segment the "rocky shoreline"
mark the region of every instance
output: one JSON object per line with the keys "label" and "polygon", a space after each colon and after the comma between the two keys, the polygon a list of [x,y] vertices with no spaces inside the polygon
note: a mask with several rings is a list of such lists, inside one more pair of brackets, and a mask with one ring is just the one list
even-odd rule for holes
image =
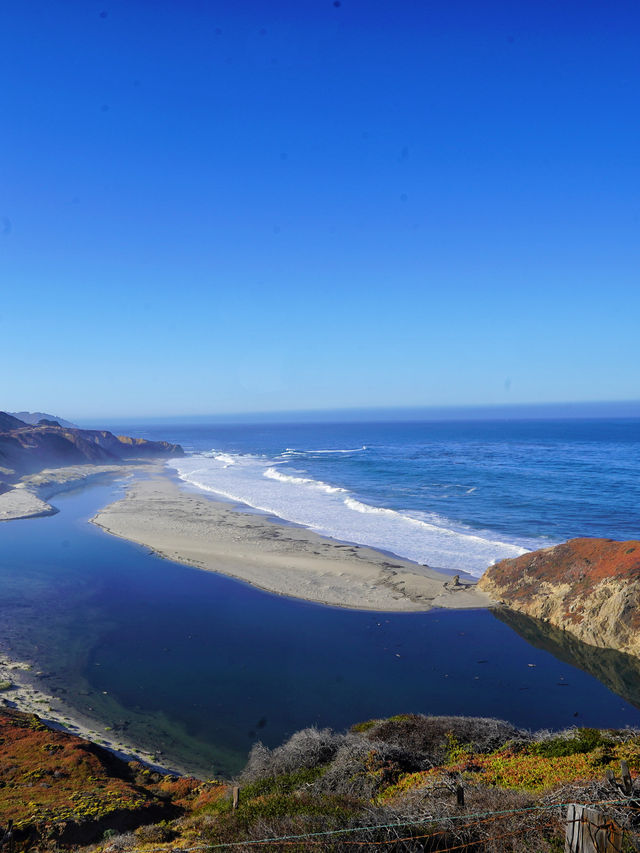
{"label": "rocky shoreline", "polygon": [[550,548],[532,552],[514,559],[504,560],[487,570],[478,584],[481,589],[504,606],[550,624],[572,634],[584,643],[601,648],[613,649],[640,658],[640,541],[618,542],[610,539],[578,538]]}

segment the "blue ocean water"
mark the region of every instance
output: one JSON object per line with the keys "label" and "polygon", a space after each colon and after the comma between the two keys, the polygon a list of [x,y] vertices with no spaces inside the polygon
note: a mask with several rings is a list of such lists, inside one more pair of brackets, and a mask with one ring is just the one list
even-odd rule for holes
{"label": "blue ocean water", "polygon": [[171,424],[114,427],[150,438],[163,438],[181,443],[189,456],[171,463],[185,482],[339,539],[370,545],[433,567],[466,571],[478,577],[494,561],[582,535],[627,539],[640,537],[640,419],[593,420],[561,420],[314,424]]}

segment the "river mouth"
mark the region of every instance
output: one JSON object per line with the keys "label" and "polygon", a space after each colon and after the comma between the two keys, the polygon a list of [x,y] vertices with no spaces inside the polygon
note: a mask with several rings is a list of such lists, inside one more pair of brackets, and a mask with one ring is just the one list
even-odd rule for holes
{"label": "river mouth", "polygon": [[526,729],[563,728],[572,725],[607,727],[640,726],[640,711],[564,656],[563,661],[543,647],[535,647],[488,611],[434,611],[427,613],[374,613],[333,608],[266,593],[230,578],[172,563],[94,527],[87,520],[121,493],[121,486],[94,484],[53,498],[59,514],[0,526],[0,626],[3,648],[10,656],[34,662],[35,682],[43,691],[63,698],[74,710],[157,755],[159,763],[184,769],[203,777],[231,776],[239,771],[256,739],[274,747],[298,729],[313,725],[343,729],[360,720],[408,712],[500,717]]}

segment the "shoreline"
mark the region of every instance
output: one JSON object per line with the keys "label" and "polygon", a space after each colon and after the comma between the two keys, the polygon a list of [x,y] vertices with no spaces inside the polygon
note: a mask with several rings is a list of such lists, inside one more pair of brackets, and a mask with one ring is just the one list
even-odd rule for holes
{"label": "shoreline", "polygon": [[15,659],[3,649],[0,652],[0,681],[11,681],[11,687],[0,691],[0,713],[5,707],[37,716],[46,725],[53,729],[85,739],[105,749],[126,761],[138,761],[155,770],[176,775],[195,775],[184,768],[169,768],[159,763],[161,759],[158,754],[139,747],[132,742],[116,734],[97,719],[84,714],[68,703],[62,697],[49,694],[39,685],[39,678],[46,677],[44,673],[35,672],[32,662]]}
{"label": "shoreline", "polygon": [[305,600],[324,605],[381,612],[423,612],[438,607],[459,609],[486,608],[495,603],[473,583],[453,584],[451,573],[442,572],[364,546],[334,540],[304,528],[281,522],[271,516],[242,511],[235,504],[182,487],[166,468],[152,470],[147,480],[134,479],[127,487],[125,496],[99,511],[90,521],[108,533],[138,544],[171,561],[229,576],[271,593]]}
{"label": "shoreline", "polygon": [[0,494],[0,522],[40,517],[56,514],[59,510],[47,501],[57,494],[77,488],[103,478],[128,476],[144,467],[151,468],[148,462],[132,460],[130,462],[116,465],[76,465],[57,468],[46,468],[38,472],[22,476],[19,481],[6,491]]}
{"label": "shoreline", "polygon": [[[106,749],[126,761],[136,760],[155,770],[178,775],[195,775],[192,771],[178,765],[170,767],[161,764],[160,754],[151,749],[143,748],[115,731],[98,718],[83,713],[64,699],[61,695],[48,692],[42,680],[49,677],[45,672],[36,671],[35,663],[12,651],[12,638],[9,634],[0,640],[0,682],[10,682],[11,686],[0,691],[0,711],[4,707],[35,715],[51,728],[86,739]],[[53,515],[60,511],[48,503],[48,499],[58,494],[97,483],[102,480],[121,479],[156,470],[158,466],[153,461],[133,459],[122,464],[98,466],[89,464],[45,469],[22,477],[12,488],[0,495],[0,521],[22,520]]]}

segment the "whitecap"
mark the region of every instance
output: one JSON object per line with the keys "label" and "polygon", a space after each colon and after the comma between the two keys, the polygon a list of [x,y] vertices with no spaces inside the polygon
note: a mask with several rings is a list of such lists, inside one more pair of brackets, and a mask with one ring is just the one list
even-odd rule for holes
{"label": "whitecap", "polygon": [[264,477],[277,480],[283,483],[289,483],[299,485],[303,485],[329,493],[347,493],[345,489],[328,484],[322,481],[316,480],[309,478],[285,474],[275,468],[271,467],[262,472]]}
{"label": "whitecap", "polygon": [[350,454],[359,453],[368,449],[366,445],[357,448],[343,449],[300,449],[286,448],[282,455],[302,455],[309,454],[313,455],[324,454]]}
{"label": "whitecap", "polygon": [[343,487],[310,477],[306,471],[287,467],[287,459],[247,454],[237,454],[212,451],[207,454],[195,454],[171,461],[171,465],[183,480],[201,489],[269,513],[336,539],[370,546],[416,562],[442,568],[463,570],[479,576],[491,563],[504,558],[518,556],[540,545],[536,540],[510,540],[489,530],[477,530],[438,514],[369,504]]}

